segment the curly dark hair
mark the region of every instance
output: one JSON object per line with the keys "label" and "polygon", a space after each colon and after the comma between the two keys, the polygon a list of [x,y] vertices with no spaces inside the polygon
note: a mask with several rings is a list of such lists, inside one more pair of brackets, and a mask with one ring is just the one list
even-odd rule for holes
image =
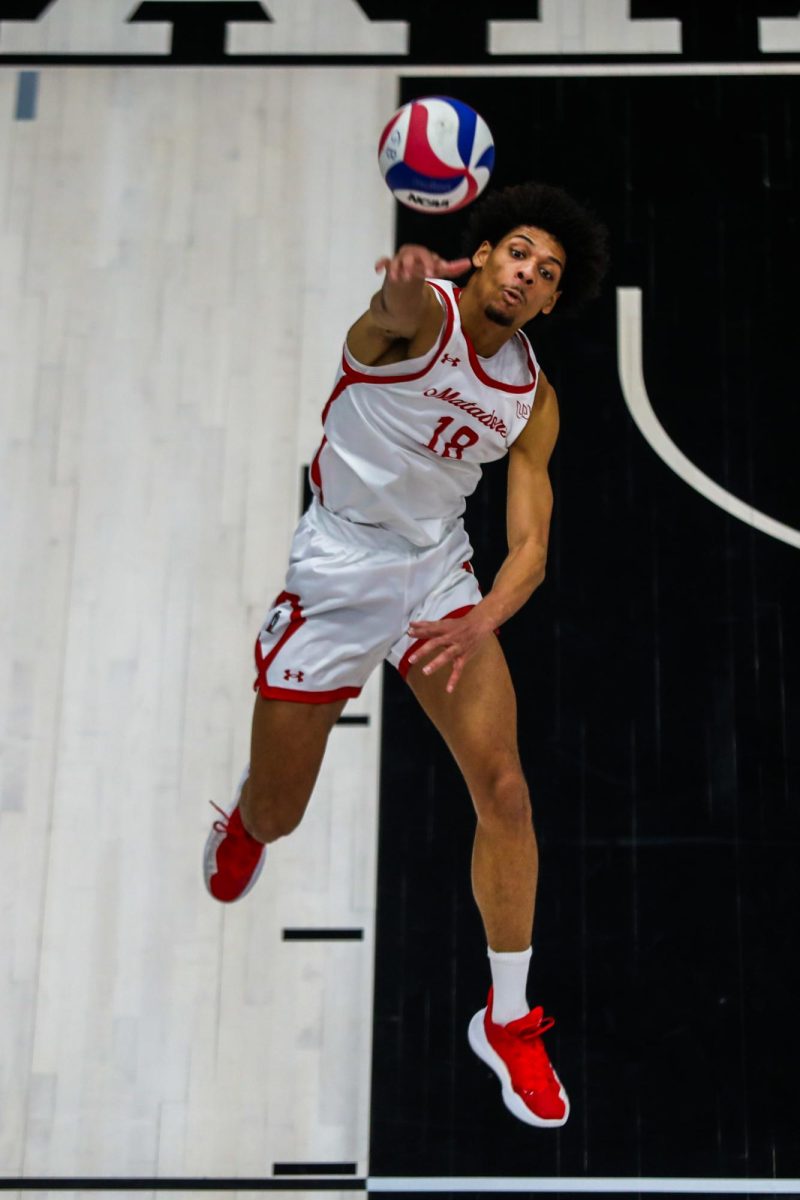
{"label": "curly dark hair", "polygon": [[527,182],[488,193],[474,204],[464,233],[464,251],[470,256],[485,240],[494,246],[514,228],[522,225],[533,226],[545,230],[560,242],[566,253],[566,262],[560,285],[561,295],[556,311],[564,314],[576,312],[599,295],[601,283],[608,266],[608,231],[594,213],[559,187],[537,182]]}

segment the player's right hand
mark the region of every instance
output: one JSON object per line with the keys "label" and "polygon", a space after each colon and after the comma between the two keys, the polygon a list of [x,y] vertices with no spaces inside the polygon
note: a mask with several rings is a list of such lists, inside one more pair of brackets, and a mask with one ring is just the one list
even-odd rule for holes
{"label": "player's right hand", "polygon": [[466,272],[472,264],[469,258],[447,260],[424,246],[410,244],[400,247],[392,257],[382,257],[375,264],[375,272],[385,271],[385,283],[409,283],[423,280],[427,277],[456,278]]}

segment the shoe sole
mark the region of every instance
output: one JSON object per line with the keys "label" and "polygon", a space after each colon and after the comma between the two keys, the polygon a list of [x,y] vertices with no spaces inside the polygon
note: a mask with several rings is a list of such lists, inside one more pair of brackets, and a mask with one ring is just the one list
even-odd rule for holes
{"label": "shoe sole", "polygon": [[503,1102],[512,1114],[520,1120],[530,1125],[543,1128],[553,1128],[563,1126],[566,1122],[570,1113],[569,1101],[563,1086],[557,1075],[553,1072],[559,1085],[560,1095],[565,1104],[565,1112],[563,1117],[550,1119],[538,1117],[530,1110],[513,1088],[510,1075],[505,1063],[489,1043],[485,1031],[484,1021],[486,1010],[485,1008],[473,1016],[468,1028],[468,1040],[473,1052],[493,1070],[501,1082]]}
{"label": "shoe sole", "polygon": [[[221,899],[212,892],[210,885],[210,880],[216,873],[216,851],[226,835],[218,832],[212,827],[204,847],[203,869],[204,881],[207,891],[217,902],[227,904],[234,903],[244,898],[254,887],[263,869],[266,856],[264,851],[247,885],[239,895],[228,900]],[[229,817],[239,803],[243,786],[249,775],[249,763],[243,771],[237,786],[233,801],[226,813]]]}

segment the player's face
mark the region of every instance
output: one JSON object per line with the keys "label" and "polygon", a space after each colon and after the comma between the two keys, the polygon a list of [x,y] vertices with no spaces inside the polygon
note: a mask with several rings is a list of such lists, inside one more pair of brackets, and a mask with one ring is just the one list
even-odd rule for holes
{"label": "player's face", "polygon": [[566,263],[566,255],[563,246],[552,235],[537,227],[521,226],[513,230],[494,246],[485,241],[473,256],[473,265],[481,269],[480,286],[484,314],[495,323],[504,327],[520,328],[538,314],[551,312],[560,295],[559,285]]}

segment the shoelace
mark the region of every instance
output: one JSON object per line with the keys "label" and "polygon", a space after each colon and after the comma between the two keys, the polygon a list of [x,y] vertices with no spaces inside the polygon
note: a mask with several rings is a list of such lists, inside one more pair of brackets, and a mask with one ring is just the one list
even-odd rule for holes
{"label": "shoelace", "polygon": [[520,1056],[518,1079],[523,1092],[532,1092],[541,1091],[549,1085],[552,1079],[552,1068],[541,1040],[542,1035],[554,1026],[555,1020],[551,1017],[543,1017],[537,1025],[521,1031],[513,1035],[528,1046],[530,1053]]}
{"label": "shoelace", "polygon": [[223,817],[223,821],[215,820],[212,827],[216,832],[224,834],[228,832],[228,828],[230,820],[230,814],[226,813],[220,806],[216,805],[213,801],[209,801],[210,805]]}

